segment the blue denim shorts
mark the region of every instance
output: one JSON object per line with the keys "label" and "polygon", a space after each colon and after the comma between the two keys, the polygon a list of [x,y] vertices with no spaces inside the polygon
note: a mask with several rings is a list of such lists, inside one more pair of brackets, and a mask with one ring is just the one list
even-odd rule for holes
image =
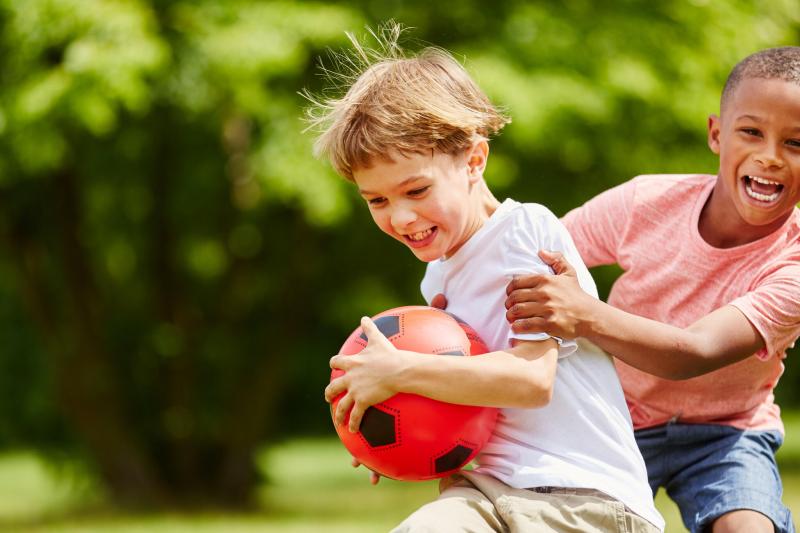
{"label": "blue denim shorts", "polygon": [[667,493],[679,507],[684,525],[693,533],[700,533],[717,518],[730,511],[746,509],[758,511],[771,519],[778,532],[791,533],[795,531],[790,510],[781,502],[782,484],[775,459],[775,453],[784,440],[778,431],[745,431],[728,426],[670,423],[665,425],[636,431],[636,439],[646,463],[650,484],[654,495],[659,487],[664,487]]}

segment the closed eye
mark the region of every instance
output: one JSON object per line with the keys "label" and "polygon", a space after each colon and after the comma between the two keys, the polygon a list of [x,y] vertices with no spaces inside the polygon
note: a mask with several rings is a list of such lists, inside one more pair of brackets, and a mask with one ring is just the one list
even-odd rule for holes
{"label": "closed eye", "polygon": [[419,196],[423,194],[429,190],[431,186],[426,186],[408,191],[407,195],[412,196]]}
{"label": "closed eye", "polygon": [[742,128],[740,131],[748,135],[757,136],[761,136],[761,132],[757,129],[753,128]]}
{"label": "closed eye", "polygon": [[374,198],[368,199],[367,202],[370,206],[372,206],[376,207],[382,205],[387,200],[383,197],[376,197]]}

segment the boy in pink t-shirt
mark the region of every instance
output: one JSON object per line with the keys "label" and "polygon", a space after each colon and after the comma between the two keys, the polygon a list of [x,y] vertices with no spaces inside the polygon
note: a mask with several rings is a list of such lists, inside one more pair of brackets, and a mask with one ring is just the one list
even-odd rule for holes
{"label": "boy in pink t-shirt", "polygon": [[800,193],[800,47],[767,49],[743,59],[731,72],[722,94],[720,115],[708,117],[708,144],[720,158],[719,175],[671,175],[641,176],[603,193],[563,218],[587,266],[618,263],[624,271],[611,290],[607,304],[587,296],[578,286],[571,266],[557,254],[540,254],[558,276],[534,275],[516,279],[509,285],[508,318],[516,332],[542,331],[557,337],[584,337],[614,356],[654,492],[662,485],[679,506],[685,525],[692,531],[794,531],[790,512],[781,502],[782,486],[773,455],[783,440],[783,428],[772,392],[781,374],[786,353],[800,334]]}

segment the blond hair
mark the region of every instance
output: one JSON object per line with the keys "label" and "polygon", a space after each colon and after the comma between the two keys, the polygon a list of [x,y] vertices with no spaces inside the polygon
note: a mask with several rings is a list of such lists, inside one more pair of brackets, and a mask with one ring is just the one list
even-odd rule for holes
{"label": "blond hair", "polygon": [[354,47],[353,54],[334,56],[339,71],[324,70],[329,80],[349,88],[342,97],[318,98],[308,93],[304,94],[311,102],[306,114],[310,127],[321,131],[314,145],[315,156],[329,159],[335,170],[345,178],[352,180],[354,169],[369,167],[376,158],[391,160],[388,154],[395,152],[406,155],[436,151],[453,155],[468,148],[477,138],[488,138],[503,128],[510,120],[495,107],[462,67],[446,50],[428,46],[416,55],[407,55],[397,43],[403,28],[395,23],[389,23],[372,36],[379,42],[379,49],[368,49],[351,34],[347,34]]}

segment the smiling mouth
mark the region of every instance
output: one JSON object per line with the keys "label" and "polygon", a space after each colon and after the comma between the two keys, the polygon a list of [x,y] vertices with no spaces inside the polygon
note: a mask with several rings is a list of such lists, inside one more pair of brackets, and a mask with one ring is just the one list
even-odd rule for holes
{"label": "smiling mouth", "polygon": [[745,192],[751,198],[760,202],[767,203],[773,203],[778,199],[783,191],[784,186],[778,182],[758,176],[747,175],[743,177]]}
{"label": "smiling mouth", "polygon": [[410,240],[417,242],[421,241],[428,237],[432,233],[434,228],[429,228],[423,231],[411,234],[406,235],[405,237]]}
{"label": "smiling mouth", "polygon": [[433,226],[422,231],[403,235],[404,240],[413,248],[418,248],[426,246],[431,243],[434,238],[437,231],[437,226]]}

